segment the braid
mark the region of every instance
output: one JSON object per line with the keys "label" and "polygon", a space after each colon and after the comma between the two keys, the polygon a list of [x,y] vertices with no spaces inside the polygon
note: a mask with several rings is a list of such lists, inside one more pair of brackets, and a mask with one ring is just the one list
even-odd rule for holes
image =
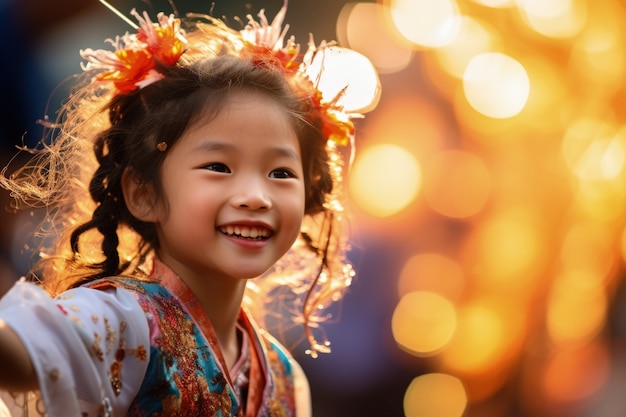
{"label": "braid", "polygon": [[94,146],[95,155],[99,165],[90,182],[89,189],[90,196],[97,205],[90,220],[76,228],[71,234],[70,243],[75,262],[81,251],[79,242],[82,235],[91,230],[96,229],[102,236],[101,249],[104,257],[103,261],[89,265],[90,269],[99,270],[89,278],[93,279],[118,274],[126,267],[120,264],[120,258],[118,250],[119,240],[117,232],[119,223],[119,214],[123,212],[120,202],[123,202],[120,180],[121,176],[119,162],[116,162],[116,154],[121,154],[122,150],[114,151],[116,146],[108,146],[115,139],[105,131],[102,135],[98,137]]}

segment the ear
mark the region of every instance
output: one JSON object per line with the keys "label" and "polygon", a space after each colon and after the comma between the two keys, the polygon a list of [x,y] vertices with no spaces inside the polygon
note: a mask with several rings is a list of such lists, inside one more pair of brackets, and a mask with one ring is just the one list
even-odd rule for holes
{"label": "ear", "polygon": [[158,203],[152,185],[141,182],[135,171],[131,168],[126,168],[122,176],[121,182],[122,190],[126,206],[131,214],[140,221],[152,223],[157,222],[158,218]]}

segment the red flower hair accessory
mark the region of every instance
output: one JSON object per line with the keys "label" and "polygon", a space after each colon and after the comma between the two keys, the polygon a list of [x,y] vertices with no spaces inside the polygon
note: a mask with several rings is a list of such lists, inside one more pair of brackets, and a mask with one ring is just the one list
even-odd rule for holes
{"label": "red flower hair accessory", "polygon": [[114,94],[127,94],[162,79],[168,67],[190,63],[179,61],[187,49],[202,49],[206,55],[192,53],[185,61],[204,58],[221,49],[218,45],[226,39],[242,59],[249,59],[257,65],[272,65],[282,70],[294,89],[311,100],[315,115],[321,123],[323,133],[329,142],[343,146],[349,145],[354,135],[354,125],[350,119],[361,115],[347,112],[340,103],[346,88],[330,99],[325,99],[318,85],[322,69],[311,71],[314,59],[324,62],[325,58],[318,58],[335,45],[324,42],[317,47],[311,36],[306,53],[302,54],[293,36],[285,40],[289,26],[283,24],[287,8],[287,0],[270,24],[262,9],[258,15],[259,21],[248,15],[248,22],[242,30],[236,31],[228,27],[222,20],[205,15],[189,14],[190,19],[195,17],[199,26],[203,25],[199,20],[206,19],[216,30],[207,32],[207,37],[215,37],[198,41],[213,46],[207,49],[197,45],[189,45],[185,34],[181,27],[181,20],[173,15],[158,14],[156,23],[151,20],[145,11],[141,16],[134,8],[131,13],[139,23],[139,27],[102,0],[100,1],[137,29],[136,33],[123,35],[106,41],[115,47],[113,51],[100,49],[96,50],[90,49],[81,50],[80,54],[88,62],[80,65],[84,71],[101,70],[91,81],[95,83],[111,82],[115,88]]}
{"label": "red flower hair accessory", "polygon": [[141,23],[136,34],[127,34],[106,40],[114,46],[115,51],[86,49],[80,51],[80,55],[86,60],[88,64],[81,64],[83,71],[99,69],[104,70],[94,77],[95,82],[111,81],[120,93],[128,93],[148,85],[163,78],[162,68],[174,66],[185,50],[186,40],[180,28],[180,19],[160,13],[157,15],[158,23],[153,23],[145,11],[141,17],[134,8],[131,13]]}
{"label": "red flower hair accessory", "polygon": [[285,37],[290,25],[282,25],[286,14],[287,6],[286,2],[270,24],[263,10],[258,13],[259,23],[250,15],[248,15],[248,22],[244,29],[240,31],[243,41],[242,54],[251,56],[253,60],[264,65],[269,62],[282,69],[290,80],[294,88],[308,95],[319,115],[323,133],[327,140],[337,145],[347,146],[354,135],[355,129],[350,117],[338,103],[344,91],[342,91],[330,101],[324,101],[322,92],[306,72],[317,54],[322,54],[330,45],[323,41],[320,46],[316,46],[311,35],[306,54],[300,54],[300,45],[295,42],[295,38],[291,36],[285,43]]}

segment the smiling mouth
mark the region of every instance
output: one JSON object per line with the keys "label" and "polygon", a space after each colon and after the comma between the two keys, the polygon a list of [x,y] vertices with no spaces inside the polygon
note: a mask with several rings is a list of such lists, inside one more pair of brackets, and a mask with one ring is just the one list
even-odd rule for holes
{"label": "smiling mouth", "polygon": [[219,231],[226,236],[250,240],[265,240],[270,237],[272,232],[266,228],[254,226],[249,226],[235,225],[233,226],[229,225],[225,226],[219,227]]}

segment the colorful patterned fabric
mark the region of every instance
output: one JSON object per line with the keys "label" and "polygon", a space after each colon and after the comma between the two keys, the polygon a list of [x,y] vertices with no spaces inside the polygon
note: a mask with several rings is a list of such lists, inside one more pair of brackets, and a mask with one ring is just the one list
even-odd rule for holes
{"label": "colorful patterned fabric", "polygon": [[[166,266],[156,262],[151,279],[145,282],[132,279],[120,279],[99,281],[92,286],[98,288],[109,285],[122,288],[134,294],[148,319],[150,330],[150,349],[148,370],[138,393],[131,405],[127,415],[132,417],[163,416],[185,416],[290,417],[295,416],[295,404],[294,383],[289,354],[270,336],[256,328],[243,310],[240,314],[239,324],[247,333],[250,344],[250,374],[247,400],[242,403],[235,393],[233,383],[224,363],[214,330],[196,298],[181,280]],[[111,372],[111,383],[114,389],[121,389],[122,380],[116,377],[115,372]]]}

